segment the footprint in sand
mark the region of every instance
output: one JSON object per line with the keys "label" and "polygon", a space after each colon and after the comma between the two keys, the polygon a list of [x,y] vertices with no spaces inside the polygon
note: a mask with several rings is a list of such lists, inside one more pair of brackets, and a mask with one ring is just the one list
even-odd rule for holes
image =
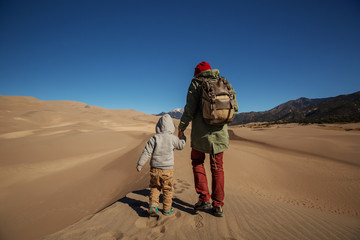
{"label": "footprint in sand", "polygon": [[152,228],[159,227],[157,226],[161,225],[163,224],[159,222],[159,218],[148,218],[147,225],[147,227]]}
{"label": "footprint in sand", "polygon": [[165,234],[166,230],[167,230],[166,226],[168,221],[170,221],[171,218],[169,217],[165,217],[158,221],[156,221],[156,225],[154,221],[149,221],[147,226],[150,228],[151,228],[151,232],[149,236],[149,239],[157,239],[161,238],[162,235]]}
{"label": "footprint in sand", "polygon": [[203,227],[204,225],[202,219],[203,221],[203,217],[199,214],[194,217],[195,225],[196,229],[199,229]]}
{"label": "footprint in sand", "polygon": [[158,220],[160,219],[156,218],[153,218],[154,217],[150,218],[140,218],[135,221],[135,225],[136,227],[141,229],[146,228],[152,228],[156,227],[160,224]]}
{"label": "footprint in sand", "polygon": [[174,189],[176,194],[180,194],[184,192],[186,190],[190,188],[190,184],[188,183],[184,180],[180,179],[176,179],[176,183],[174,185]]}
{"label": "footprint in sand", "polygon": [[125,236],[124,237],[124,233],[121,232],[117,232],[113,234],[113,237],[117,240],[122,240]]}
{"label": "footprint in sand", "polygon": [[184,190],[182,189],[180,190],[175,190],[175,192],[176,194],[180,194],[184,192]]}
{"label": "footprint in sand", "polygon": [[143,218],[140,218],[135,221],[135,226],[138,228],[143,229],[141,228],[146,228],[147,226],[147,219]]}
{"label": "footprint in sand", "polygon": [[129,239],[123,234],[125,233],[119,232],[104,232],[104,233],[99,235],[99,236],[96,237],[96,239],[107,239],[120,240]]}
{"label": "footprint in sand", "polygon": [[166,232],[166,226],[168,223],[169,222],[174,220],[174,216],[175,218],[179,218],[182,216],[181,212],[177,211],[176,212],[174,215],[170,216],[155,218],[140,218],[135,221],[135,226],[140,229],[148,228],[152,229],[151,231],[153,235],[153,237],[158,237],[158,235],[156,235],[160,233],[163,234]]}

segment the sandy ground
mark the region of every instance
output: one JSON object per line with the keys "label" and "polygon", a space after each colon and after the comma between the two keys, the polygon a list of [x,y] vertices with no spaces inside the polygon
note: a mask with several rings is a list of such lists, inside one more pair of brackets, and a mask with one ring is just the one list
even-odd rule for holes
{"label": "sandy ground", "polygon": [[[230,128],[230,148],[224,154],[225,184],[224,218],[216,218],[207,212],[193,213],[192,206],[198,200],[194,188],[190,157],[190,139],[184,150],[175,152],[175,192],[173,205],[175,212],[172,216],[156,219],[147,217],[148,183],[148,164],[140,174],[135,169],[136,163],[147,140],[154,132],[157,117],[130,110],[111,110],[87,105],[83,103],[67,101],[48,102],[29,97],[16,97],[0,96],[0,240],[25,239],[360,239],[360,137],[359,124],[347,125],[312,125],[302,126],[294,124],[266,126],[234,126]],[[205,165],[209,170],[208,160]]]}

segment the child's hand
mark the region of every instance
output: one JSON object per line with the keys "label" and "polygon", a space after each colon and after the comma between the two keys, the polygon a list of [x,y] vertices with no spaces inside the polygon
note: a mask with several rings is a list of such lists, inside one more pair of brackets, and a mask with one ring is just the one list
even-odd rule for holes
{"label": "child's hand", "polygon": [[140,172],[142,172],[140,171],[142,170],[137,168],[137,171]]}

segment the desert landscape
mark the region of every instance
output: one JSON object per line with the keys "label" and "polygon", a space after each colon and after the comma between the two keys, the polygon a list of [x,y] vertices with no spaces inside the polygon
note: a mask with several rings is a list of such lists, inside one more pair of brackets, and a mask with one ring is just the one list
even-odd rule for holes
{"label": "desert landscape", "polygon": [[[102,239],[273,239],[360,239],[360,123],[342,124],[284,124],[280,125],[262,124],[237,125],[229,127],[230,147],[224,154],[225,188],[224,218],[217,218],[207,212],[193,213],[193,204],[198,200],[194,188],[190,157],[190,128],[185,133],[188,137],[186,148],[181,151],[175,151],[175,191],[173,205],[175,212],[172,216],[162,216],[158,219],[147,217],[148,198],[149,163],[140,174],[135,169],[137,161],[147,141],[155,132],[155,125],[159,117],[131,110],[112,110],[71,101],[43,101],[32,97],[0,96],[0,240],[29,239],[57,240],[62,239]],[[210,181],[209,160],[207,163],[208,176]],[[179,123],[174,119],[175,127]]]}

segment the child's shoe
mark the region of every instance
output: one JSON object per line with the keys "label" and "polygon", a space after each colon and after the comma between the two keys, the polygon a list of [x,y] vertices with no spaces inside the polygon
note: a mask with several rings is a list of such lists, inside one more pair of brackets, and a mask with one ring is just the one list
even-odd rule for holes
{"label": "child's shoe", "polygon": [[150,204],[149,209],[149,215],[152,217],[159,217],[159,211],[157,206],[155,205]]}
{"label": "child's shoe", "polygon": [[170,210],[165,210],[163,211],[163,215],[168,216],[174,213],[174,211],[172,207]]}

